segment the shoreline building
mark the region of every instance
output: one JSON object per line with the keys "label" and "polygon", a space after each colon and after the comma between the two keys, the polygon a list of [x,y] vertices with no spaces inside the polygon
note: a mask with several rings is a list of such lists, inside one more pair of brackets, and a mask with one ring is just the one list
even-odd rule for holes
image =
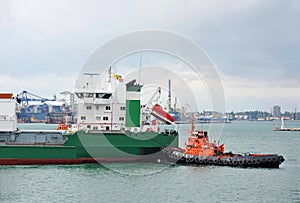
{"label": "shoreline building", "polygon": [[273,117],[277,117],[280,118],[281,116],[281,107],[278,105],[273,106],[270,110],[270,112]]}

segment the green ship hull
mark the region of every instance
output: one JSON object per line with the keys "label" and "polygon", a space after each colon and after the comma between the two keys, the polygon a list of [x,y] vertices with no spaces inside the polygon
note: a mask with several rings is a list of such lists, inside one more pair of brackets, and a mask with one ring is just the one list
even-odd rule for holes
{"label": "green ship hull", "polygon": [[165,147],[178,147],[178,135],[168,135],[154,132],[134,133],[130,132],[118,133],[87,133],[79,131],[68,137],[68,139],[63,145],[53,145],[49,144],[39,145],[18,145],[18,143],[11,145],[4,145],[0,146],[0,165],[33,164],[76,164],[98,162],[112,162],[145,161],[157,161],[161,155],[161,149]]}

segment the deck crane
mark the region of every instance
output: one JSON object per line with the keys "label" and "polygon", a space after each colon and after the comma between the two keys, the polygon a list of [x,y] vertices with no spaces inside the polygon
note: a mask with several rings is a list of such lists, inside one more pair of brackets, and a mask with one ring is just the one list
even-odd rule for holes
{"label": "deck crane", "polygon": [[160,98],[161,94],[161,87],[158,87],[154,93],[153,94],[148,101],[146,105],[146,107],[150,107],[151,109],[152,105],[152,101],[154,100],[155,97],[155,103],[158,103],[158,99]]}
{"label": "deck crane", "polygon": [[22,106],[28,106],[30,100],[31,101],[39,101],[43,103],[47,101],[56,101],[56,96],[54,95],[52,99],[44,98],[35,94],[29,92],[25,90],[24,89],[21,93],[17,94],[17,99],[19,99],[19,102],[20,100]]}

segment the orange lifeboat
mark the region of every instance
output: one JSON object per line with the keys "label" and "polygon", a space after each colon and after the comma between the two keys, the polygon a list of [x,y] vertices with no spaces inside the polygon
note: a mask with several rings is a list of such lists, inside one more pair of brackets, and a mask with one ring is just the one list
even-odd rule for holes
{"label": "orange lifeboat", "polygon": [[162,109],[162,108],[159,104],[155,104],[152,109],[152,114],[160,120],[167,123],[171,123],[175,121],[174,120],[172,116],[168,113]]}

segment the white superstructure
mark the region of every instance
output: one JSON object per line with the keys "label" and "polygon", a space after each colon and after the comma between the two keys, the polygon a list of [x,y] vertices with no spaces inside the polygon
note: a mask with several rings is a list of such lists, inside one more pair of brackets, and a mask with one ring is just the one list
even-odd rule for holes
{"label": "white superstructure", "polygon": [[16,102],[14,98],[12,93],[0,93],[0,131],[5,132],[11,132],[16,131],[17,127],[16,107]]}
{"label": "white superstructure", "polygon": [[[77,120],[78,130],[82,130],[87,131],[87,130],[106,131],[121,131],[125,130],[126,105],[125,101],[120,101],[115,97],[113,88],[112,87],[112,77],[111,68],[109,68],[107,74],[107,80],[105,88],[100,87],[100,83],[93,78],[97,78],[99,74],[91,73],[84,73],[82,77],[87,79],[82,86],[75,89],[75,102],[77,114]],[[98,85],[94,85],[97,88],[91,88],[94,83]],[[125,87],[125,85],[121,84]]]}
{"label": "white superstructure", "polygon": [[125,130],[125,116],[126,112],[125,103],[116,103],[113,97],[113,92],[108,90],[99,90],[94,92],[75,92],[77,99],[76,103],[77,105],[77,114],[78,126],[79,130],[100,130],[109,131],[113,130],[114,131]]}

